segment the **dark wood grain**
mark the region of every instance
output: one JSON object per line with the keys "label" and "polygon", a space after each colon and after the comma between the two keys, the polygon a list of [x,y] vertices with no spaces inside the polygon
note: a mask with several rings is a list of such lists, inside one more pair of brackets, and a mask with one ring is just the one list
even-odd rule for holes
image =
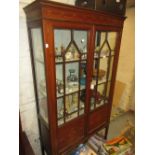
{"label": "dark wood grain", "polygon": [[106,124],[107,120],[108,113],[107,109],[108,111],[108,104],[105,105],[96,109],[89,114],[89,120],[88,127],[89,131],[87,132],[91,133],[92,132],[101,126],[105,124]]}

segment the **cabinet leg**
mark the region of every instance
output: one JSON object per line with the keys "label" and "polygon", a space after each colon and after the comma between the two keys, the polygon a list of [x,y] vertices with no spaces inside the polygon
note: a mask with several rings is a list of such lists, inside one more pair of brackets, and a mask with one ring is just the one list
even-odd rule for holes
{"label": "cabinet leg", "polygon": [[44,155],[45,155],[44,148],[42,144],[41,145],[41,154]]}
{"label": "cabinet leg", "polygon": [[105,134],[104,138],[107,139],[108,132],[109,128],[109,124],[105,129]]}

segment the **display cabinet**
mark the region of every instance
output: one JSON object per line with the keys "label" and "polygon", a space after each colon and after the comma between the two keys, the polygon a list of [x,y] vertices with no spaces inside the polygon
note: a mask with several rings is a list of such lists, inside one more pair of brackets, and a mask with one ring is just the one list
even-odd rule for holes
{"label": "display cabinet", "polygon": [[49,1],[37,0],[24,8],[26,14],[32,64],[34,84],[37,109],[37,113],[40,135],[42,154],[53,155],[62,154],[66,153],[80,143],[84,142],[93,134],[102,128],[105,128],[105,138],[106,138],[108,131],[112,103],[113,93],[121,39],[123,25],[125,17],[122,17],[97,11],[71,6]]}

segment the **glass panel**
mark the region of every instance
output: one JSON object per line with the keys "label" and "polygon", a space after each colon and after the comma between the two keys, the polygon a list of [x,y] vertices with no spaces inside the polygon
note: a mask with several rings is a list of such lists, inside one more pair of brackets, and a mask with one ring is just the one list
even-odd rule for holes
{"label": "glass panel", "polygon": [[[75,30],[55,29],[54,32],[55,53],[56,67],[56,72],[57,94],[57,100],[58,126],[75,118],[79,116],[80,115],[84,114],[85,100],[86,95],[83,95],[83,91],[85,91],[86,87],[86,77],[87,73],[86,73],[87,45],[87,31],[79,30]],[[60,118],[61,112],[64,116],[64,118]],[[64,110],[63,106],[64,104],[65,108]]]}
{"label": "glass panel", "polygon": [[101,96],[99,92],[97,90],[95,85],[93,90],[93,87],[90,91],[91,96],[90,101],[90,105],[92,111],[95,107],[96,103],[97,103],[101,100]]}
{"label": "glass panel", "polygon": [[97,67],[98,63],[97,65],[95,60],[94,62],[93,69],[93,73],[91,85],[91,90],[90,91],[91,95],[90,102],[90,106],[91,110],[93,110],[95,106],[95,96],[97,93],[96,87],[97,83]]}
{"label": "glass panel", "polygon": [[109,74],[109,78],[107,79],[111,80],[112,78],[112,72],[113,68],[114,56],[112,56],[110,62]]}
{"label": "glass panel", "polygon": [[[106,39],[106,32],[97,31],[96,34],[95,46],[96,44],[95,48],[96,47],[95,49],[98,51],[102,48],[101,47],[105,41]],[[97,50],[97,49],[98,49],[99,50]]]}
{"label": "glass panel", "polygon": [[95,53],[94,57],[98,58],[101,57],[108,56],[110,52],[110,47],[109,47],[106,39],[107,33],[105,32],[96,32],[96,38],[95,49]]}
{"label": "glass panel", "polygon": [[86,88],[86,73],[87,75],[86,68],[86,61],[82,61],[80,67],[80,89],[82,90]]}
{"label": "glass panel", "polygon": [[98,102],[99,100],[100,102],[101,98],[102,100],[105,95],[105,84],[100,84],[99,86],[98,84],[97,91],[99,93],[98,98]]}
{"label": "glass panel", "polygon": [[83,31],[77,30],[79,31],[75,30],[74,33],[74,39],[77,45],[80,50],[81,53],[87,53],[87,31]]}
{"label": "glass panel", "polygon": [[108,82],[107,87],[106,94],[106,98],[109,98],[110,89],[111,83],[112,82]]}
{"label": "glass panel", "polygon": [[83,103],[85,102],[86,94],[86,90],[82,90],[80,93],[80,100],[81,104],[80,102],[82,108],[84,106]]}
{"label": "glass panel", "polygon": [[[95,99],[94,95],[91,95],[90,102],[90,107],[92,111],[95,107]],[[91,91],[92,93],[92,90]]]}
{"label": "glass panel", "polygon": [[101,50],[100,57],[102,57],[109,56],[110,52],[110,49],[107,42],[105,42],[102,47]]}
{"label": "glass panel", "polygon": [[[112,32],[104,31],[106,32],[98,31],[96,33],[95,49],[94,54],[93,72],[92,76],[91,89],[91,97],[90,106],[91,110],[95,109],[95,108],[100,106],[104,104],[106,101],[105,102],[105,97],[109,96],[109,89],[110,85],[109,85],[108,81],[110,81],[112,77],[112,70],[114,58],[114,53],[117,36],[117,32]],[[106,91],[106,87],[107,89],[107,94]]]}
{"label": "glass panel", "polygon": [[57,115],[58,121],[58,125],[60,125],[64,123],[64,105],[63,98],[59,98],[58,100],[57,98]]}
{"label": "glass panel", "polygon": [[85,99],[86,95],[85,94],[85,90],[82,90],[80,93],[80,107],[79,111],[80,109],[79,113],[80,115],[84,114],[85,103]]}
{"label": "glass panel", "polygon": [[56,64],[56,79],[57,93],[57,97],[63,96],[64,92],[64,88],[63,75],[63,65],[62,64],[58,64],[57,66]]}
{"label": "glass panel", "polygon": [[65,50],[69,44],[71,40],[71,31],[70,30],[60,29],[59,30],[55,29],[54,31],[55,41],[54,39],[55,43],[54,41],[55,45],[55,49],[57,49],[59,54],[62,54],[60,53],[64,51],[60,51],[64,48]]}
{"label": "glass panel", "polygon": [[66,114],[69,115],[74,112],[78,110],[78,93],[73,93],[75,94],[68,95],[65,97],[66,101]]}
{"label": "glass panel", "polygon": [[117,37],[117,32],[108,32],[108,37],[107,37],[109,45],[110,45],[111,50],[115,50],[116,43]]}
{"label": "glass panel", "polygon": [[44,57],[43,50],[42,35],[41,28],[33,28],[32,30],[31,28],[32,41],[32,45],[34,57],[35,72],[36,78],[37,92],[38,96],[39,108],[39,112],[43,119],[48,123],[48,117],[47,104],[47,100],[46,83],[45,74]]}
{"label": "glass panel", "polygon": [[104,57],[100,59],[98,63],[99,63],[98,77],[97,75],[98,79],[98,84],[100,84],[104,82],[106,82],[106,81],[108,70],[109,57]]}
{"label": "glass panel", "polygon": [[75,45],[73,43],[71,44],[70,44],[66,51],[65,56],[65,60],[68,61],[74,61],[79,60],[80,56],[79,52]]}
{"label": "glass panel", "polygon": [[62,60],[62,55],[65,51],[69,44],[71,40],[71,31],[69,30],[55,29],[54,32],[54,38],[55,36],[54,40],[55,48],[56,62],[62,62],[63,58]]}
{"label": "glass panel", "polygon": [[66,94],[67,94],[78,91],[79,89],[79,63],[68,63],[70,64],[66,64],[66,70],[65,68],[66,76]]}

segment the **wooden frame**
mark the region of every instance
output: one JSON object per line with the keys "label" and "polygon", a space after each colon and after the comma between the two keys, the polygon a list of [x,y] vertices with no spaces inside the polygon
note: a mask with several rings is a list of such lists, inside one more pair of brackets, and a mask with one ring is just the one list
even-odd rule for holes
{"label": "wooden frame", "polygon": [[[33,74],[35,93],[37,108],[39,127],[41,141],[42,155],[45,149],[48,155],[55,155],[64,153],[73,148],[78,144],[85,141],[94,133],[103,127],[106,128],[105,138],[106,138],[108,131],[112,102],[115,79],[120,47],[123,24],[125,17],[121,17],[109,14],[103,12],[80,8],[48,1],[44,0],[38,0],[24,8],[27,16],[27,23],[29,35],[30,48],[31,52],[31,58]],[[87,67],[86,67],[88,71],[86,81],[86,86],[85,109],[84,114],[71,121],[70,121],[59,127],[57,125],[56,84],[55,58],[54,39],[54,28],[68,29],[72,29],[85,30],[88,32],[87,50],[88,52]],[[94,57],[95,41],[96,31],[113,31],[118,32],[117,41],[116,40],[115,58],[113,64],[113,69],[112,74],[111,85],[108,104],[99,107],[92,111],[90,111],[90,88],[92,77],[92,72]],[[31,34],[30,29],[40,27],[42,31],[43,45],[44,54],[45,70],[47,93],[48,121],[49,123],[47,124],[39,113],[39,107],[37,89],[33,51]],[[70,135],[66,132],[70,129]],[[64,89],[65,91],[65,84]],[[79,108],[79,102],[78,105]]]}

